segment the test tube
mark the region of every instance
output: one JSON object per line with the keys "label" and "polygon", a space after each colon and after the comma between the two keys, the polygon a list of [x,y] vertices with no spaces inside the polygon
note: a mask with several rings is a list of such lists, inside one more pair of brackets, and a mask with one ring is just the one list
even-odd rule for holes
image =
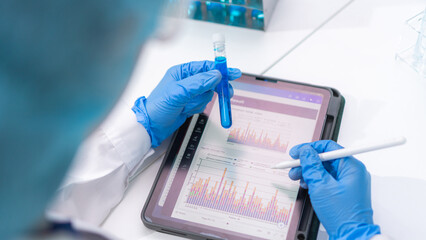
{"label": "test tube", "polygon": [[227,24],[227,8],[225,4],[212,2],[207,1],[206,3],[207,17],[207,21],[219,23],[223,24]]}
{"label": "test tube", "polygon": [[202,20],[203,16],[202,10],[201,7],[201,2],[199,1],[191,1],[189,6],[188,9],[188,17],[199,20]]}
{"label": "test tube", "polygon": [[252,28],[259,29],[263,29],[264,27],[264,15],[263,11],[255,9],[253,9],[251,14],[252,16]]}
{"label": "test tube", "polygon": [[217,33],[213,35],[213,42],[215,57],[215,68],[221,72],[222,78],[220,82],[216,87],[216,91],[218,95],[221,121],[222,128],[227,128],[231,127],[232,123],[231,109],[229,89],[228,76],[227,62],[225,50],[225,38],[223,34]]}
{"label": "test tube", "polygon": [[246,4],[246,0],[232,0],[232,4],[246,5],[244,4]]}
{"label": "test tube", "polygon": [[249,6],[250,6],[257,9],[263,9],[263,1],[261,0],[250,0]]}
{"label": "test tube", "polygon": [[245,7],[236,5],[232,5],[229,9],[230,9],[230,18],[229,16],[230,21],[230,25],[239,26],[244,27],[246,24],[246,16],[245,18],[246,9]]}

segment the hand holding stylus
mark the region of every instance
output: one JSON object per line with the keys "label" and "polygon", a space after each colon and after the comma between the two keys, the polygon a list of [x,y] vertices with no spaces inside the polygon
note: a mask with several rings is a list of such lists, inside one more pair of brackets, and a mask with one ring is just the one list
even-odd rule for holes
{"label": "hand holding stylus", "polygon": [[[373,211],[371,205],[371,178],[363,163],[351,156],[345,157],[341,157],[344,155],[349,155],[365,151],[387,147],[396,143],[402,144],[406,140],[401,138],[399,141],[387,141],[388,145],[384,144],[373,145],[369,147],[357,148],[359,150],[350,152],[349,148],[344,152],[342,147],[333,141],[329,140],[320,141],[298,145],[292,148],[290,152],[290,156],[295,159],[300,159],[301,167],[292,168],[289,172],[289,177],[293,180],[299,180],[302,187],[307,188],[311,201],[313,207],[317,216],[326,229],[331,239],[370,239],[375,235],[380,234],[380,227],[373,222]],[[339,158],[338,160],[323,162],[319,155],[329,153],[329,158]]]}

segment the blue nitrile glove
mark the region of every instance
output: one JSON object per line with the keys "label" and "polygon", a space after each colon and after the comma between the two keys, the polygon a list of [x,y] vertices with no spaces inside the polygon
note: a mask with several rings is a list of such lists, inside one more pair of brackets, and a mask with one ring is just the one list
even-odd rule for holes
{"label": "blue nitrile glove", "polygon": [[[144,126],[151,138],[153,147],[157,147],[165,139],[184,123],[186,119],[194,114],[202,112],[213,97],[215,87],[220,82],[221,78],[220,71],[214,70],[214,62],[210,61],[197,61],[174,66],[169,69],[159,84],[153,91],[148,98],[142,97],[138,99],[132,109],[135,113],[138,121]],[[230,67],[228,77],[230,81],[241,77],[241,70]],[[230,94],[233,95],[233,90],[230,84]]]}
{"label": "blue nitrile glove", "polygon": [[317,154],[343,148],[332,140],[324,140],[311,143],[302,144],[292,148],[290,152],[290,156],[295,159],[300,158],[301,163],[301,167],[292,168],[289,173],[289,177],[293,180],[301,180],[301,186],[308,189],[309,195],[314,209],[319,219],[324,226],[330,236],[330,239],[369,239],[380,232],[379,226],[373,224],[373,211],[371,205],[371,196],[370,175],[363,164],[352,156],[322,163]]}

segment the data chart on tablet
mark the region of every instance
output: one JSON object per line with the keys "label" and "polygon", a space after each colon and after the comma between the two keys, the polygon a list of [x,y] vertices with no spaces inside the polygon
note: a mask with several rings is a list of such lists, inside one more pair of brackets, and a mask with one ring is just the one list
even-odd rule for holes
{"label": "data chart on tablet", "polygon": [[[172,218],[179,219],[230,231],[242,232],[248,235],[260,238],[273,239],[282,239],[286,237],[300,185],[287,177],[288,171],[271,169],[270,167],[285,160],[290,160],[288,153],[293,146],[305,142],[312,141],[315,130],[322,101],[322,97],[318,95],[294,91],[275,89],[270,89],[239,82],[234,82],[234,96],[231,100],[233,123],[231,128],[225,129],[221,127],[217,100],[210,106],[208,120],[191,163],[184,180],[171,214]],[[174,179],[170,176],[165,184],[170,186]],[[179,166],[179,158],[172,167],[176,170]],[[178,156],[183,156],[184,148],[181,148]],[[168,191],[163,191],[163,198],[167,197]]]}

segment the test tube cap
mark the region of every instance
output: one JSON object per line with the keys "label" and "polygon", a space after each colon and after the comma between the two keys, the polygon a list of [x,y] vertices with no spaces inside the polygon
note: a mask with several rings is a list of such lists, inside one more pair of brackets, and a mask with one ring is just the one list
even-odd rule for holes
{"label": "test tube cap", "polygon": [[220,33],[214,33],[212,37],[214,43],[215,42],[225,42],[225,38],[224,34]]}

